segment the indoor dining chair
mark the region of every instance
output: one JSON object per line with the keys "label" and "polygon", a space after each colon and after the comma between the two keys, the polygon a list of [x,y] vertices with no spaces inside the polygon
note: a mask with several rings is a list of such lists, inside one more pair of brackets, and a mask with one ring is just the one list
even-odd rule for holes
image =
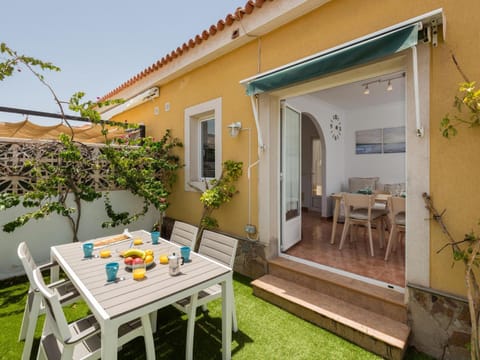
{"label": "indoor dining chair", "polygon": [[179,221],[175,221],[174,225],[170,239],[171,242],[181,246],[189,246],[194,251],[198,231],[198,227]]}
{"label": "indoor dining chair", "polygon": [[[207,230],[204,229],[199,247],[198,253],[232,269],[233,268],[238,242],[238,240],[228,236]],[[202,306],[203,310],[207,311],[206,304],[211,301],[221,297],[222,295],[221,285],[217,284],[199,292],[196,307]],[[184,298],[173,305],[178,309],[188,314],[190,310],[190,298]],[[232,307],[233,322],[232,327],[235,333],[238,329],[234,297],[232,293],[231,295],[233,304]]]}
{"label": "indoor dining chair", "polygon": [[[37,266],[25,242],[21,242],[17,248],[17,254],[22,264],[27,277],[30,284],[27,297],[23,318],[19,335],[19,341],[25,340],[22,356],[24,360],[29,359],[30,357],[38,316],[45,313],[45,308],[40,294],[36,289],[33,278],[33,273],[36,268],[40,271],[44,271],[59,265],[53,263],[49,263]],[[53,289],[58,293],[60,303],[64,306],[72,303],[78,300],[80,296],[78,292],[70,281],[65,278],[47,285],[48,288]]]}
{"label": "indoor dining chair", "polygon": [[[58,293],[52,289],[46,286],[40,269],[36,268],[33,273],[33,278],[35,286],[43,298],[46,310],[46,317],[40,341],[37,359],[66,359],[70,360],[77,359],[101,359],[101,330],[100,326],[92,314],[76,321],[68,323],[65,317]],[[153,336],[151,332],[146,335],[140,319],[136,319],[128,323],[121,325],[118,329],[118,347],[122,346],[137,337],[142,336],[150,336],[153,344]],[[148,316],[145,321],[149,321]]]}
{"label": "indoor dining chair", "polygon": [[383,209],[375,209],[375,195],[354,194],[348,193],[343,194],[345,205],[345,220],[339,250],[343,248],[347,234],[348,234],[350,230],[350,235],[352,239],[352,226],[361,225],[366,227],[368,233],[370,252],[371,256],[374,256],[374,251],[372,233],[372,225],[375,224],[379,235],[380,248],[383,248],[384,244],[384,225],[383,220],[387,213],[387,211]]}
{"label": "indoor dining chair", "polygon": [[392,249],[392,247],[395,252],[396,243],[401,241],[402,234],[405,235],[406,225],[406,210],[405,199],[404,197],[392,196],[388,202],[389,211],[388,216],[390,224],[390,232],[386,250],[384,260],[387,261],[389,256]]}

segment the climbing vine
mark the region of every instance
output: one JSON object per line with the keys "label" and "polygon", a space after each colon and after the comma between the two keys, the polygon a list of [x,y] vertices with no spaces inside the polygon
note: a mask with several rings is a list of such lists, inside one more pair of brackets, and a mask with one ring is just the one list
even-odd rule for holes
{"label": "climbing vine", "polygon": [[[467,293],[471,325],[471,336],[470,347],[471,359],[480,360],[480,287],[475,273],[480,265],[480,237],[472,231],[467,231],[462,240],[456,240],[449,231],[444,221],[445,210],[440,213],[434,206],[431,196],[425,193],[423,196],[427,209],[431,212],[433,218],[440,227],[444,235],[447,237],[448,241],[438,252],[449,247],[452,251],[452,256],[454,261],[463,263],[464,267],[464,277]],[[458,93],[454,98],[454,107],[458,113],[452,115],[448,114],[444,116],[440,123],[440,129],[444,137],[449,139],[458,135],[458,126],[465,126],[469,128],[474,128],[480,126],[480,90],[476,88],[476,81],[470,81],[460,67],[453,53],[451,58],[465,81],[458,86]]]}
{"label": "climbing vine", "polygon": [[234,195],[238,193],[235,183],[241,176],[243,172],[243,163],[230,160],[223,162],[222,173],[219,179],[214,179],[206,183],[206,189],[201,195],[200,200],[203,205],[203,210],[198,231],[196,244],[199,245],[202,233],[204,229],[212,229],[218,227],[218,221],[212,215],[214,211],[224,204],[230,202]]}

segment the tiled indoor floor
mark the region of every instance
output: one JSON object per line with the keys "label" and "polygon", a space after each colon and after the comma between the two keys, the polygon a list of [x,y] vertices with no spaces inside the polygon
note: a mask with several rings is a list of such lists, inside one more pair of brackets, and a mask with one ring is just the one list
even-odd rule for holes
{"label": "tiled indoor floor", "polygon": [[[405,256],[404,245],[398,246],[396,252],[391,252],[388,261],[384,261],[385,248],[380,249],[376,230],[372,229],[375,257],[370,256],[368,242],[368,237],[363,228],[359,228],[355,242],[350,242],[348,237],[342,250],[338,249],[344,224],[337,224],[335,243],[331,246],[330,241],[332,220],[321,218],[319,213],[313,212],[302,212],[302,240],[286,251],[287,254],[332,267],[367,277],[401,287],[405,287]],[[385,240],[388,240],[388,232],[385,232]]]}

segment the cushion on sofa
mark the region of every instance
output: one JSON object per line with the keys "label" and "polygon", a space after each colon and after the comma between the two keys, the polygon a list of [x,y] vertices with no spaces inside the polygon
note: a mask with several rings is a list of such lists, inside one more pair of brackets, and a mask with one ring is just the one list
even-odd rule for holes
{"label": "cushion on sofa", "polygon": [[349,179],[349,185],[348,192],[353,193],[355,193],[359,191],[359,190],[370,189],[373,191],[377,189],[377,184],[379,181],[379,177],[366,177],[368,178],[360,177],[352,177],[350,178]]}
{"label": "cushion on sofa", "polygon": [[405,192],[406,186],[405,188],[405,183],[393,183],[391,184],[385,184],[384,186],[384,192],[392,195],[399,195],[403,192]]}

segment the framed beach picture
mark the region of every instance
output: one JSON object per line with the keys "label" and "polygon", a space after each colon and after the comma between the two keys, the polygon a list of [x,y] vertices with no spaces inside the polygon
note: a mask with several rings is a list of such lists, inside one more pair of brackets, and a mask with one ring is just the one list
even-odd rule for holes
{"label": "framed beach picture", "polygon": [[405,127],[394,127],[390,128],[383,128],[383,153],[403,153],[406,151],[405,132]]}
{"label": "framed beach picture", "polygon": [[355,150],[356,154],[378,154],[382,153],[382,128],[377,129],[361,130],[355,132],[356,140],[356,148]]}

